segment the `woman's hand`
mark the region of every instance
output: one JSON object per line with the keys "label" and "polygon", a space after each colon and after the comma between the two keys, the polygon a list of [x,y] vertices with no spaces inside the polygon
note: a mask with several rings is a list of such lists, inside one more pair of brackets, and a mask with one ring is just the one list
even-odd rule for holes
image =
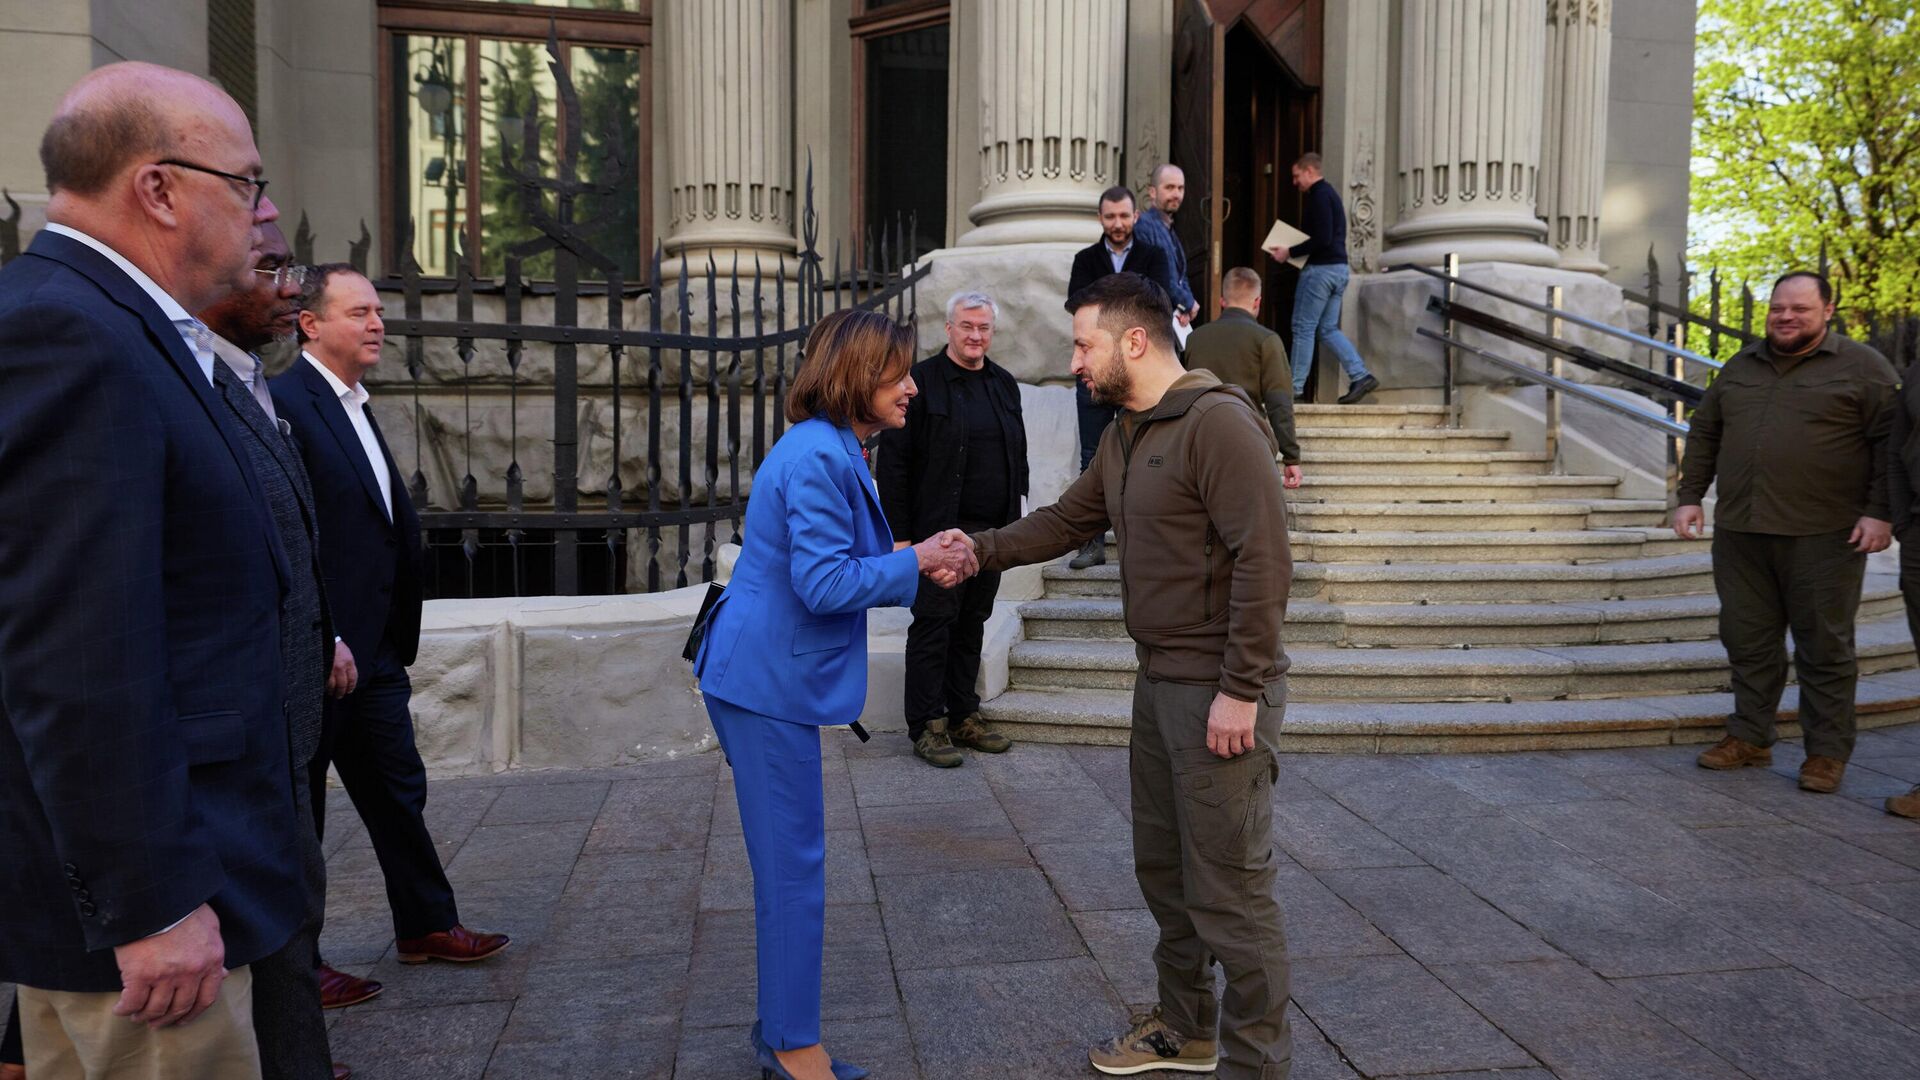
{"label": "woman's hand", "polygon": [[914,547],[920,571],[942,588],[952,588],[976,574],[979,568],[972,541],[961,530],[953,529],[928,538]]}

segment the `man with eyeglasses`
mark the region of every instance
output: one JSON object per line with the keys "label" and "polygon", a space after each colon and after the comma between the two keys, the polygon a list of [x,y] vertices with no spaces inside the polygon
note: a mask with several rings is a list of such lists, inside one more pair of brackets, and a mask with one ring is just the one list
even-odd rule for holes
{"label": "man with eyeglasses", "polygon": [[259,1076],[250,965],[282,948],[307,908],[280,667],[280,596],[294,575],[236,425],[219,398],[211,330],[192,315],[247,287],[274,204],[260,196],[260,157],[241,107],[208,80],[153,64],[119,63],[92,71],[63,96],[41,140],[49,224],[0,275],[0,670],[0,982],[16,982],[28,1076],[225,1080]]}
{"label": "man with eyeglasses", "polygon": [[325,865],[308,786],[308,768],[319,747],[324,697],[344,695],[356,678],[351,651],[333,635],[324,593],[312,488],[289,425],[277,416],[258,352],[276,340],[292,337],[298,296],[307,268],[293,264],[287,242],[277,225],[268,225],[252,286],[199,313],[215,336],[215,383],[265,493],[292,572],[281,602],[281,672],[303,867],[306,878],[306,918],[286,946],[253,964],[254,1014],[264,1080],[340,1080],[351,1073],[342,1066],[332,1066],[315,957],[325,903]]}

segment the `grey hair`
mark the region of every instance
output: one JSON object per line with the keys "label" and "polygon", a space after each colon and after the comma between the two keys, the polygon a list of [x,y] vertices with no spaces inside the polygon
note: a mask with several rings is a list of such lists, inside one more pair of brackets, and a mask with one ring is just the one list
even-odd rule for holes
{"label": "grey hair", "polygon": [[997,304],[991,296],[981,291],[963,290],[952,295],[946,305],[947,322],[952,322],[959,310],[982,307],[987,308],[996,320],[998,316]]}

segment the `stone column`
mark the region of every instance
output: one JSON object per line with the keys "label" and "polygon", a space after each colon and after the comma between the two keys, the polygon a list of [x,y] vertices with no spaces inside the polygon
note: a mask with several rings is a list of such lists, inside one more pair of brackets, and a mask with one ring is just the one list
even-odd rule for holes
{"label": "stone column", "polygon": [[1608,111],[1612,0],[1548,0],[1546,50],[1548,69],[1540,174],[1538,212],[1548,226],[1548,242],[1557,250],[1564,268],[1601,273],[1609,269],[1600,257],[1600,223]]}
{"label": "stone column", "polygon": [[770,269],[797,251],[792,108],[792,4],[787,0],[665,0],[660,4],[661,58],[667,70],[667,221],[664,229],[665,273],[677,273],[682,252],[691,268],[711,254],[724,271],[737,251],[744,266],[757,254]]}
{"label": "stone column", "polygon": [[1439,263],[1447,252],[1457,252],[1464,261],[1497,261],[1556,266],[1558,254],[1545,243],[1546,226],[1536,217],[1546,32],[1541,0],[1403,0],[1398,171],[1399,221],[1386,232],[1382,263]]}
{"label": "stone column", "polygon": [[1100,191],[1125,181],[1121,171],[1124,141],[1128,9],[1124,0],[961,0],[980,39],[980,197],[967,214],[976,227],[956,240],[959,247],[1054,241],[1086,243],[1098,233],[1094,218]]}

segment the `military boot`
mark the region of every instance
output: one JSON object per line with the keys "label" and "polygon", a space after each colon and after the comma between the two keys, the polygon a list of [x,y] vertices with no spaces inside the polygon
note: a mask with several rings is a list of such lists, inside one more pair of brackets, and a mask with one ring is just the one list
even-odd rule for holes
{"label": "military boot", "polygon": [[914,754],[929,764],[941,768],[951,768],[963,765],[963,756],[954,746],[948,734],[949,721],[944,717],[927,722],[926,730],[914,741]]}

